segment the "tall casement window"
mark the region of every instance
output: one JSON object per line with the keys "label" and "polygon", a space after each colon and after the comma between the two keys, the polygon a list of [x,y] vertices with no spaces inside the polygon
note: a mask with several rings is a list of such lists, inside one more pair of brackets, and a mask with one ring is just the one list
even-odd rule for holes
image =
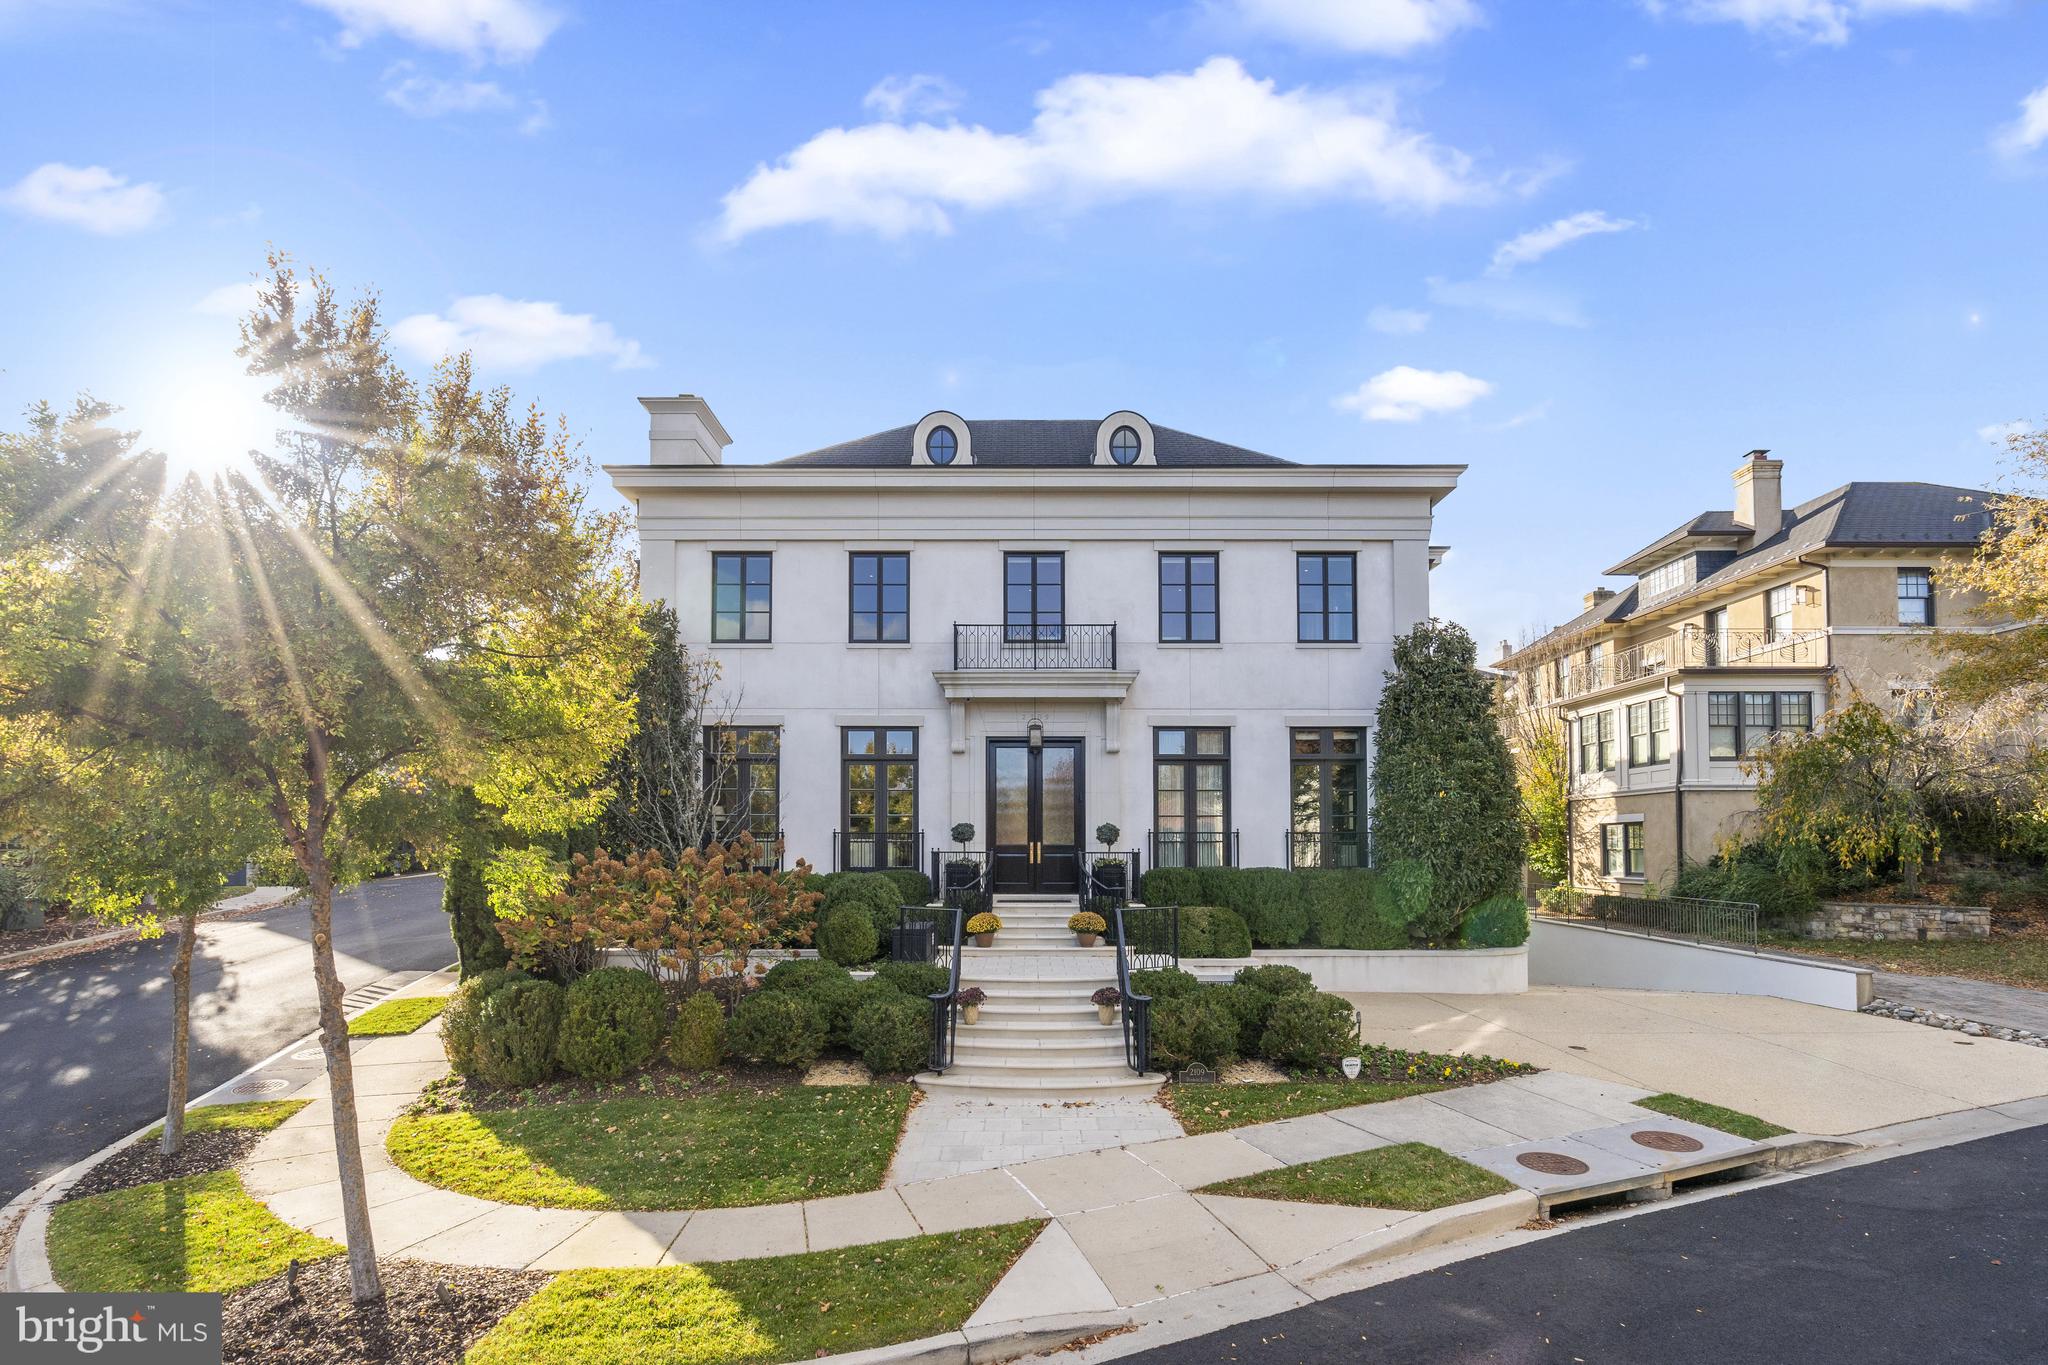
{"label": "tall casement window", "polygon": [[1645,874],[1645,849],[1644,826],[1640,823],[1602,825],[1602,873],[1609,878],[1642,878]]}
{"label": "tall casement window", "polygon": [[1709,758],[1739,758],[1780,732],[1795,735],[1811,733],[1813,726],[1812,695],[1804,692],[1713,692],[1709,694]]}
{"label": "tall casement window", "polygon": [[1661,697],[1630,705],[1628,711],[1630,767],[1638,767],[1664,762],[1671,756],[1670,698]]}
{"label": "tall casement window", "polygon": [[1005,555],[1005,640],[1009,642],[1058,641],[1064,638],[1064,557],[1062,553],[1013,552]]}
{"label": "tall casement window", "polygon": [[1560,654],[1551,661],[1553,689],[1553,697],[1562,698],[1568,693],[1571,680],[1571,666],[1568,654]]}
{"label": "tall casement window", "polygon": [[850,556],[849,640],[856,642],[896,642],[908,640],[909,614],[908,553],[854,552]]}
{"label": "tall casement window", "polygon": [[1218,641],[1218,556],[1212,552],[1199,553],[1160,553],[1159,558],[1159,640],[1169,643]]}
{"label": "tall casement window", "polygon": [[1930,626],[1934,624],[1933,593],[1930,568],[1902,568],[1897,571],[1898,624],[1908,626]]}
{"label": "tall casement window", "polygon": [[1708,610],[1704,615],[1703,656],[1699,661],[1710,667],[1723,665],[1728,656],[1729,633],[1727,609],[1723,608]]}
{"label": "tall casement window", "polygon": [[1793,629],[1794,588],[1790,585],[1782,585],[1768,590],[1766,594],[1766,633],[1769,640],[1780,640],[1789,637]]}
{"label": "tall casement window", "polygon": [[1616,754],[1616,742],[1613,711],[1604,711],[1579,717],[1579,772],[1587,773],[1604,771],[1615,766]]}
{"label": "tall casement window", "polygon": [[1586,669],[1587,685],[1589,689],[1596,689],[1604,686],[1609,680],[1606,673],[1607,657],[1607,646],[1605,642],[1598,642],[1588,646],[1586,652]]}
{"label": "tall casement window", "polygon": [[774,846],[779,836],[779,729],[772,727],[727,727],[711,730],[706,748],[707,782],[712,796],[714,838],[727,843],[745,832],[762,846],[764,863],[775,862]]}
{"label": "tall casement window", "polygon": [[1230,730],[1222,728],[1155,728],[1155,800],[1154,865],[1178,867],[1224,866],[1232,862],[1228,840]]}
{"label": "tall casement window", "polygon": [[714,555],[713,621],[712,639],[717,642],[765,642],[771,640],[772,556],[765,553],[718,553]]}
{"label": "tall casement window", "polygon": [[1294,729],[1291,733],[1290,799],[1290,847],[1291,867],[1363,867],[1365,860],[1365,832],[1360,795],[1364,785],[1364,749],[1361,732],[1354,729]]}
{"label": "tall casement window", "polygon": [[913,728],[847,728],[843,730],[842,833],[842,868],[859,870],[918,866],[917,829],[917,730]]}
{"label": "tall casement window", "polygon": [[1356,642],[1355,553],[1298,553],[1297,558],[1297,596],[1298,640],[1304,642]]}

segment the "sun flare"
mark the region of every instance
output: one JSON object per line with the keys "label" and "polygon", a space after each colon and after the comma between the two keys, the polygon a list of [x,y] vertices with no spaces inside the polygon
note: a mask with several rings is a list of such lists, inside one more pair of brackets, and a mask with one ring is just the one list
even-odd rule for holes
{"label": "sun flare", "polygon": [[140,432],[142,448],[163,452],[167,460],[167,485],[174,487],[193,474],[204,480],[247,466],[250,449],[269,449],[282,422],[275,410],[263,401],[264,385],[231,363],[213,366],[189,365],[166,372],[156,390],[131,410]]}

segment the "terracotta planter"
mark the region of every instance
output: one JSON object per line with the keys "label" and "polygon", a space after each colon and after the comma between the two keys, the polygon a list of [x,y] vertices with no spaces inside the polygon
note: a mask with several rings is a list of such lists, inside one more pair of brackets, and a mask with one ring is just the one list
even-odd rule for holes
{"label": "terracotta planter", "polygon": [[966,1005],[962,1007],[964,1022],[969,1025],[977,1024],[980,1010],[980,1005]]}
{"label": "terracotta planter", "polygon": [[1111,1005],[1097,1005],[1099,1023],[1103,1025],[1109,1025],[1114,1023],[1117,1006]]}
{"label": "terracotta planter", "polygon": [[995,934],[991,933],[979,933],[972,936],[976,946],[986,948],[993,945]]}
{"label": "terracotta planter", "polygon": [[1088,948],[1096,946],[1099,941],[1099,936],[1091,933],[1077,933],[1076,938],[1079,947]]}

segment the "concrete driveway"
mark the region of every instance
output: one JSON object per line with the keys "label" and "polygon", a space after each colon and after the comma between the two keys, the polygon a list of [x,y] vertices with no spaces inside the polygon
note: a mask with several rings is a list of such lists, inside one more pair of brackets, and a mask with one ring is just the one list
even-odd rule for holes
{"label": "concrete driveway", "polygon": [[1837,1135],[1928,1116],[2048,1095],[2048,1050],[1865,1015],[1761,997],[1539,986],[1517,996],[1347,994],[1360,1011],[1366,1042],[1418,1050],[1489,1055],[1679,1094],[1730,1107],[1805,1133]]}

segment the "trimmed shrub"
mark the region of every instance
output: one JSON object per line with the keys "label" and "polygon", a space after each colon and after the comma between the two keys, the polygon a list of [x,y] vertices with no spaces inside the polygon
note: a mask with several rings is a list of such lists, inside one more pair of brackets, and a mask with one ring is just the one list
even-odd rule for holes
{"label": "trimmed shrub", "polygon": [[820,919],[828,918],[834,912],[848,906],[857,905],[870,910],[887,910],[893,914],[902,899],[902,892],[889,874],[881,872],[842,872],[827,877]]}
{"label": "trimmed shrub", "polygon": [[1213,989],[1159,1000],[1150,1009],[1150,1041],[1154,1064],[1174,1070],[1196,1061],[1214,1067],[1234,1054],[1238,1035],[1237,1019]]}
{"label": "trimmed shrub", "polygon": [[460,973],[465,980],[507,966],[509,953],[497,927],[497,919],[489,904],[488,892],[482,880],[483,859],[460,855],[450,862],[444,872],[443,910],[450,918],[452,935],[457,947]]}
{"label": "trimmed shrub", "polygon": [[1338,995],[1319,992],[1296,992],[1275,997],[1259,1047],[1259,1055],[1276,1065],[1321,1070],[1332,1068],[1346,1055],[1353,1055],[1358,1045],[1359,1029],[1356,1013],[1351,1004]]}
{"label": "trimmed shrub", "polygon": [[505,983],[485,998],[479,1014],[476,1056],[478,1076],[491,1085],[504,1088],[528,1087],[546,1079],[553,1071],[559,1029],[564,1009],[564,990],[555,983],[525,977]]}
{"label": "trimmed shrub", "polygon": [[441,1015],[441,1042],[451,1067],[458,1074],[466,1077],[480,1075],[481,1008],[485,1000],[498,989],[514,981],[529,979],[525,972],[500,968],[482,972],[462,982]]}
{"label": "trimmed shrub", "polygon": [[847,1042],[854,1017],[863,998],[862,992],[867,983],[857,981],[848,974],[835,977],[820,977],[805,988],[797,997],[814,1012],[825,1029],[827,1044],[842,1045]]}
{"label": "trimmed shrub", "polygon": [[762,979],[762,989],[781,991],[804,991],[821,980],[836,979],[852,980],[846,968],[825,958],[784,960],[772,966]]}
{"label": "trimmed shrub", "polygon": [[921,998],[946,990],[950,983],[950,974],[948,970],[933,964],[914,962],[883,962],[875,968],[875,979],[886,983],[905,995]]}
{"label": "trimmed shrub", "polygon": [[1209,903],[1202,890],[1201,874],[1196,869],[1173,867],[1155,867],[1145,872],[1140,879],[1141,898],[1147,906],[1167,906]]}
{"label": "trimmed shrub", "polygon": [[1517,896],[1505,895],[1490,899],[1468,911],[1461,932],[1465,946],[1486,948],[1517,947],[1527,942],[1530,930],[1528,912],[1522,900]]}
{"label": "trimmed shrub", "polygon": [[874,958],[879,951],[879,941],[870,910],[865,906],[848,904],[827,912],[823,917],[817,933],[818,948],[823,958],[844,966],[864,963]]}
{"label": "trimmed shrub", "polygon": [[1401,929],[1398,942],[1390,942],[1375,911],[1376,878],[1366,869],[1305,869],[1298,873],[1308,922],[1305,942],[1317,946],[1342,949],[1364,949],[1406,946],[1405,928]]}
{"label": "trimmed shrub", "polygon": [[683,1004],[667,1044],[668,1061],[679,1068],[687,1070],[709,1070],[717,1067],[723,1059],[726,1022],[724,1009],[712,993],[700,990],[690,995]]}
{"label": "trimmed shrub", "polygon": [[1230,958],[1248,956],[1252,946],[1250,934],[1241,917],[1224,907],[1198,906],[1182,908],[1180,912],[1180,951],[1183,958]]}
{"label": "trimmed shrub", "polygon": [[923,905],[931,901],[931,882],[927,873],[915,869],[897,868],[886,870],[881,874],[891,880],[895,890],[894,901],[891,906],[892,911],[897,905]]}
{"label": "trimmed shrub", "polygon": [[864,1003],[852,1026],[851,1044],[874,1074],[912,1073],[923,1070],[929,1061],[931,1009],[927,1001],[914,1000],[889,989],[889,998]]}
{"label": "trimmed shrub", "polygon": [[1427,865],[1417,860],[1401,860],[1381,868],[1374,885],[1374,907],[1376,926],[1389,940],[1386,947],[1406,947],[1415,938],[1423,935],[1423,927],[1430,914],[1430,890],[1434,877]]}
{"label": "trimmed shrub", "polygon": [[1133,993],[1152,997],[1156,1000],[1189,996],[1201,990],[1200,982],[1191,974],[1176,967],[1139,971],[1130,973],[1130,985]]}
{"label": "trimmed shrub", "polygon": [[557,1057],[570,1074],[588,1079],[611,1080],[644,1066],[655,1054],[662,1040],[666,1009],[662,989],[647,973],[632,968],[606,967],[582,976],[568,988],[557,1040]]}
{"label": "trimmed shrub", "polygon": [[779,1067],[804,1068],[814,1062],[826,1043],[826,1026],[818,1011],[799,994],[787,990],[755,992],[738,1007],[726,1030],[730,1051],[751,1061]]}
{"label": "trimmed shrub", "polygon": [[1312,978],[1298,969],[1282,965],[1268,964],[1239,969],[1234,978],[1235,983],[1252,986],[1274,996],[1314,992],[1316,988]]}
{"label": "trimmed shrub", "polygon": [[1237,1027],[1235,1052],[1240,1056],[1257,1057],[1274,1003],[1279,997],[1250,984],[1234,983],[1206,989],[1205,994],[1214,996],[1234,1018]]}

